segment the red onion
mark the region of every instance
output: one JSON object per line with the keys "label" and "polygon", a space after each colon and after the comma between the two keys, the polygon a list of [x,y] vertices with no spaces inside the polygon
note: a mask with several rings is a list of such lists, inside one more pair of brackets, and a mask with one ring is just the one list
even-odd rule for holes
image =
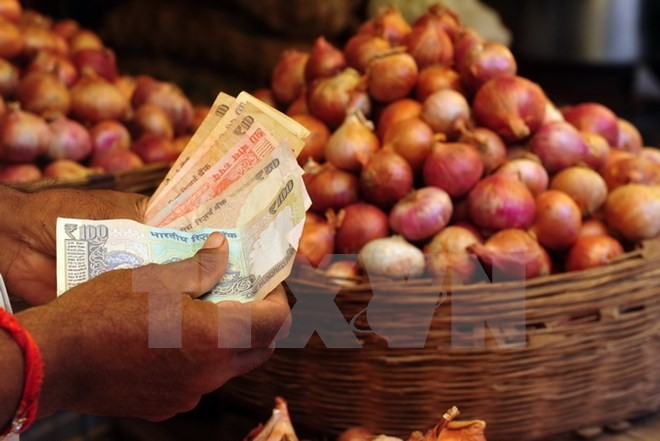
{"label": "red onion", "polygon": [[383,150],[391,149],[405,159],[410,165],[415,174],[419,174],[422,170],[425,161],[431,151],[434,140],[434,133],[430,126],[419,117],[414,117],[394,122],[389,126],[383,137]]}
{"label": "red onion", "polygon": [[128,123],[133,137],[137,139],[145,133],[149,133],[169,139],[174,139],[174,129],[167,113],[158,105],[149,103],[145,103],[135,109],[131,119]]}
{"label": "red onion", "polygon": [[620,242],[613,237],[608,235],[600,235],[596,236],[587,236],[579,238],[569,251],[566,263],[566,271],[578,271],[605,265],[615,258],[623,254],[624,250]]}
{"label": "red onion", "polygon": [[127,150],[131,147],[132,139],[129,130],[121,122],[114,120],[105,120],[97,123],[90,127],[90,134],[92,141],[94,155],[102,155],[108,152],[116,150]]}
{"label": "red onion", "polygon": [[565,168],[583,163],[589,154],[589,148],[578,130],[570,124],[566,122],[555,122],[542,125],[529,141],[529,149],[539,157],[543,165],[551,175]]}
{"label": "red onion", "polygon": [[506,175],[519,179],[528,189],[535,196],[548,189],[549,182],[550,178],[546,170],[541,163],[529,158],[519,158],[508,160],[494,172],[497,174]]}
{"label": "red onion", "polygon": [[0,57],[7,59],[11,59],[21,53],[25,46],[23,38],[20,31],[16,25],[7,19],[0,17]]}
{"label": "red onion", "polygon": [[19,71],[18,67],[6,59],[0,58],[0,95],[5,98],[13,96],[19,81]]}
{"label": "red onion", "polygon": [[453,41],[458,36],[463,28],[459,15],[455,12],[439,3],[435,3],[430,6],[425,13],[420,16],[414,21],[413,25],[420,25],[426,22],[432,23],[433,25],[447,33]]}
{"label": "red onion", "polygon": [[309,162],[305,167],[304,181],[310,197],[312,201],[311,210],[321,213],[325,213],[329,209],[337,210],[354,203],[358,201],[360,197],[359,190],[359,182],[357,176],[339,169],[331,163],[325,163],[321,165],[314,162]]}
{"label": "red onion", "polygon": [[343,170],[352,171],[359,171],[368,162],[371,157],[380,147],[380,143],[373,131],[373,126],[370,121],[367,121],[362,113],[357,112],[348,114],[343,123],[332,133],[324,148],[324,155],[327,160]]}
{"label": "red onion", "polygon": [[386,105],[381,111],[378,119],[377,132],[378,136],[382,139],[389,127],[398,121],[409,118],[421,116],[422,107],[422,103],[410,98],[404,98],[392,102]]}
{"label": "red onion", "polygon": [[373,155],[363,168],[360,175],[360,186],[362,195],[365,200],[384,209],[389,209],[399,200],[411,192],[413,188],[413,172],[410,166],[406,160],[395,152],[388,150],[380,150]]}
{"label": "red onion", "polygon": [[0,158],[9,162],[32,162],[46,152],[50,141],[51,133],[47,123],[42,117],[28,111],[24,111],[17,107],[13,107],[4,115],[0,121]]}
{"label": "red onion", "polygon": [[121,173],[139,169],[143,167],[144,163],[138,155],[138,154],[130,150],[115,150],[101,155],[93,155],[90,166],[94,167],[98,167],[109,173]]}
{"label": "red onion", "polygon": [[273,69],[271,77],[271,88],[276,98],[281,105],[285,106],[289,104],[301,94],[305,85],[305,79],[304,74],[306,64],[309,58],[309,54],[304,52],[293,49],[283,51]]}
{"label": "red onion", "polygon": [[640,132],[630,121],[620,118],[617,119],[618,126],[618,136],[617,143],[612,146],[616,148],[634,153],[639,153],[644,146],[644,142]]}
{"label": "red onion", "polygon": [[462,59],[458,69],[463,84],[468,91],[475,92],[482,85],[491,78],[502,75],[515,75],[517,72],[517,63],[511,51],[508,47],[501,43],[488,41],[478,44],[472,45]]}
{"label": "red onion", "polygon": [[561,112],[549,99],[546,104],[545,113],[543,124],[561,121],[565,121],[565,120]]}
{"label": "red onion", "polygon": [[654,185],[660,185],[660,167],[648,160],[638,156],[616,158],[606,163],[602,168],[601,173],[610,191],[619,186],[631,183]]}
{"label": "red onion", "polygon": [[452,89],[460,93],[463,93],[460,77],[457,71],[448,66],[442,65],[432,65],[420,70],[417,83],[415,87],[415,95],[416,99],[422,102],[430,95],[438,90],[447,89]]}
{"label": "red onion", "polygon": [[0,164],[0,184],[15,184],[30,183],[38,180],[42,178],[42,172],[36,165],[29,163],[24,164],[6,164],[4,165]]}
{"label": "red onion", "polygon": [[596,103],[588,102],[560,109],[566,121],[573,125],[579,130],[598,134],[604,137],[608,142],[610,146],[617,146],[619,138],[619,133],[618,116],[611,110],[602,104]]}
{"label": "red onion", "polygon": [[111,82],[115,80],[118,75],[117,71],[116,58],[114,51],[105,47],[103,48],[88,48],[79,50],[72,55],[71,59],[79,71],[81,71],[86,67],[90,68],[100,76]]}
{"label": "red onion", "polygon": [[[323,263],[326,267],[334,250],[334,241],[335,231],[334,226],[322,218],[311,213],[307,213],[305,222],[297,253],[296,262],[303,263],[308,262],[312,267],[317,268]],[[328,257],[325,262],[326,255]]]}
{"label": "red onion", "polygon": [[562,250],[572,246],[578,238],[580,229],[582,224],[582,214],[580,208],[574,200],[567,194],[562,191],[550,189],[540,194],[536,197],[536,217],[531,230],[541,245],[552,250]]}
{"label": "red onion", "polygon": [[364,22],[359,28],[357,34],[366,34],[383,38],[392,45],[396,45],[402,42],[411,29],[410,25],[401,13],[399,9],[393,6],[386,6],[378,11],[375,16]]}
{"label": "red onion", "polygon": [[495,131],[507,142],[515,142],[520,141],[534,134],[543,123],[547,99],[542,89],[535,83],[525,78],[518,76],[498,76],[491,79],[479,88],[474,98],[472,110],[478,123]]}
{"label": "red onion", "polygon": [[436,64],[451,65],[454,58],[454,52],[452,40],[446,32],[428,21],[413,25],[412,31],[406,37],[404,43],[408,52],[412,55],[420,69]]}
{"label": "red onion", "polygon": [[314,79],[329,77],[334,75],[347,67],[347,61],[344,53],[326,40],[323,36],[319,36],[315,41],[308,59],[305,65],[304,76],[306,83],[311,83]]}
{"label": "red onion", "polygon": [[445,191],[434,187],[425,187],[414,191],[396,203],[389,213],[389,225],[392,230],[412,242],[422,241],[430,238],[442,230],[449,222],[452,216],[453,208],[451,199]]}
{"label": "red onion", "polygon": [[660,186],[650,186],[638,184],[627,184],[616,188],[609,194],[605,206],[605,219],[608,225],[627,240],[631,242],[654,238],[660,234]]}
{"label": "red onion", "polygon": [[476,258],[472,253],[468,251],[472,246],[481,242],[480,238],[473,230],[460,226],[454,225],[450,225],[441,230],[424,248],[424,253],[426,257],[426,263],[428,271],[433,277],[447,281],[448,276],[451,284],[462,284],[470,280],[475,272],[478,262]]}
{"label": "red onion", "polygon": [[592,236],[607,235],[609,234],[609,230],[607,226],[603,221],[596,219],[591,218],[589,219],[584,219],[579,233],[579,237]]}
{"label": "red onion", "polygon": [[154,163],[172,163],[177,159],[179,152],[175,146],[171,138],[166,137],[152,133],[145,133],[131,145],[131,150],[138,154],[145,164]]}
{"label": "red onion", "polygon": [[[278,107],[277,101],[271,89],[267,87],[262,87],[256,89],[251,92],[251,95],[256,98],[274,108]],[[195,124],[195,128],[199,127]],[[195,108],[198,106],[194,106]]]}
{"label": "red onion", "polygon": [[46,29],[52,28],[53,23],[53,19],[49,16],[34,9],[30,8],[26,8],[18,18],[17,24],[21,26],[31,26],[40,27]]}
{"label": "red onion", "polygon": [[71,113],[73,117],[81,121],[87,122],[92,124],[106,119],[122,119],[127,116],[130,109],[130,103],[114,84],[98,76],[93,72],[86,70],[70,91],[71,95]]}
{"label": "red onion", "polygon": [[285,113],[290,116],[295,115],[310,114],[309,109],[307,103],[307,96],[304,90],[298,97],[294,99],[286,109]]}
{"label": "red onion", "polygon": [[347,206],[338,213],[338,226],[335,238],[335,246],[336,252],[343,254],[357,254],[368,241],[389,236],[388,216],[379,208],[373,205],[359,202]]}
{"label": "red onion", "polygon": [[491,230],[498,230],[510,228],[516,228],[527,229],[533,224],[536,208],[534,197],[527,187],[518,179],[502,174],[496,174],[484,178],[476,184],[468,196],[468,211],[471,219],[477,226]]}
{"label": "red onion", "polygon": [[461,66],[465,57],[472,47],[483,43],[484,41],[480,34],[472,27],[468,26],[463,26],[458,32],[454,38],[454,66]]}
{"label": "red onion", "polygon": [[354,68],[347,68],[331,77],[321,79],[313,83],[310,87],[307,103],[310,113],[324,122],[332,129],[337,128],[351,112],[360,111],[366,115],[370,114],[371,104],[367,93],[364,89],[365,85],[361,75]]}
{"label": "red onion", "polygon": [[365,34],[357,34],[348,39],[344,49],[344,53],[348,66],[353,68],[362,73],[366,72],[367,67],[371,61],[375,57],[388,51],[391,47],[388,41],[381,37]]}
{"label": "red onion", "polygon": [[92,153],[93,147],[91,137],[87,128],[78,122],[61,114],[49,121],[49,125],[51,132],[50,140],[46,154],[50,159],[67,159],[80,162],[87,158]]}
{"label": "red onion", "polygon": [[31,72],[24,76],[20,81],[16,90],[16,97],[21,104],[23,109],[43,116],[52,113],[57,113],[68,114],[72,104],[72,98],[68,88],[53,74],[45,72]]}
{"label": "red onion", "polygon": [[439,142],[434,144],[431,152],[424,164],[423,171],[423,178],[426,185],[440,188],[444,190],[453,198],[465,195],[474,187],[483,175],[483,164],[480,156],[476,149],[469,144],[461,143],[443,143]]}
{"label": "red onion", "polygon": [[424,102],[421,116],[431,127],[437,133],[441,133],[446,135],[448,140],[456,139],[459,134],[469,125],[471,113],[469,104],[464,96],[460,93],[452,89],[441,89],[428,96]]}
{"label": "red onion", "polygon": [[27,69],[27,72],[32,72],[36,71],[52,73],[54,75],[69,88],[74,85],[78,78],[78,69],[73,63],[69,57],[46,50],[47,51],[40,51],[35,55]]}
{"label": "red onion", "polygon": [[458,139],[458,142],[467,143],[473,145],[480,154],[486,175],[491,173],[506,161],[507,157],[507,151],[505,143],[499,135],[492,130],[482,127],[478,127],[473,129],[463,131]]}
{"label": "red onion", "polygon": [[584,217],[588,217],[600,209],[605,202],[608,192],[607,184],[600,174],[593,170],[586,167],[577,166],[564,169],[553,177],[550,184],[550,189],[559,190],[569,195],[578,205]]}
{"label": "red onion", "polygon": [[418,68],[416,63],[411,55],[403,51],[396,50],[391,52],[377,56],[372,60],[367,69],[367,88],[368,92],[373,99],[382,102],[390,102],[407,97],[416,85],[418,76]]}
{"label": "red onion", "polygon": [[587,165],[596,170],[601,170],[607,162],[610,155],[611,149],[606,139],[600,135],[594,133],[584,132],[579,132],[587,144],[588,150],[587,156],[583,159]]}
{"label": "red onion", "polygon": [[320,120],[310,115],[300,114],[296,115],[292,115],[291,118],[302,125],[311,132],[305,141],[305,145],[297,158],[299,165],[304,166],[310,158],[318,162],[325,160],[324,153],[324,148],[331,135],[331,133],[327,125]]}
{"label": "red onion", "polygon": [[175,135],[179,135],[188,132],[192,126],[194,114],[193,106],[190,100],[176,84],[169,82],[158,81],[154,84],[149,84],[138,81],[131,103],[136,108],[146,103],[154,104],[162,108],[168,116],[174,130]]}
{"label": "red onion", "polygon": [[130,102],[137,87],[137,79],[130,75],[119,75],[113,83],[117,88],[126,98]]}
{"label": "red onion", "polygon": [[512,228],[498,231],[486,241],[483,245],[478,243],[469,248],[478,256],[481,262],[492,269],[493,275],[493,281],[498,281],[522,278],[528,279],[550,274],[551,268],[551,261],[548,254],[532,235],[521,229]]}

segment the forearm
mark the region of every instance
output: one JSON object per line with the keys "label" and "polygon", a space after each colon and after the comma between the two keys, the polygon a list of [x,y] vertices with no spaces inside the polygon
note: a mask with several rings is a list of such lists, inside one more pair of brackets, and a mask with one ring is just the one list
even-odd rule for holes
{"label": "forearm", "polygon": [[8,268],[15,256],[13,251],[16,250],[16,246],[9,246],[14,242],[21,239],[26,230],[26,220],[23,216],[28,205],[29,194],[23,193],[0,184],[0,274],[6,274]]}
{"label": "forearm", "polygon": [[17,410],[22,391],[23,381],[23,356],[22,351],[10,335],[5,331],[0,331],[0,433],[6,428],[13,418]]}

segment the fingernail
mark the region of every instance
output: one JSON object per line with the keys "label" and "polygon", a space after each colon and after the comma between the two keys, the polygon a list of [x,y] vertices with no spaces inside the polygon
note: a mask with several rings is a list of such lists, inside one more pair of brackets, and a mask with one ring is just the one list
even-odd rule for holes
{"label": "fingernail", "polygon": [[203,249],[215,249],[220,247],[224,243],[225,239],[224,235],[220,233],[216,232],[213,232],[207,239],[202,248]]}

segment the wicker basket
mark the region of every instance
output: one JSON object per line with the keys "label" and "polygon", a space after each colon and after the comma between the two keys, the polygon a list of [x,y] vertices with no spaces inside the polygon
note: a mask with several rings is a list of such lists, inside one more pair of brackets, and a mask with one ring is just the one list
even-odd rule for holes
{"label": "wicker basket", "polygon": [[[354,324],[362,349],[330,349],[323,342],[333,341],[332,331],[316,334],[303,349],[278,349],[269,362],[249,375],[230,382],[223,391],[246,406],[261,410],[270,409],[275,395],[287,398],[295,425],[333,435],[353,425],[364,425],[379,433],[402,436],[434,425],[449,406],[457,405],[465,418],[486,419],[488,441],[520,441],[548,439],[587,427],[605,425],[652,413],[660,408],[660,240],[652,240],[605,267],[579,272],[566,273],[520,282],[507,282],[457,287],[439,303],[441,288],[429,280],[418,280],[407,284],[374,282],[343,288],[334,299],[347,322]],[[496,325],[481,339],[482,347],[471,348],[452,346],[452,337],[479,341],[479,335],[471,335],[463,326],[486,317],[503,317],[520,310],[521,291],[525,327],[500,339]],[[287,282],[295,298],[319,298],[337,293],[336,282],[306,269],[291,276]],[[426,311],[438,304],[424,348],[406,347],[405,338],[420,328],[413,304]],[[370,331],[364,310],[377,291],[380,307],[388,308],[391,318],[388,329],[379,323],[379,334]],[[293,306],[294,325],[301,318],[319,323],[336,318],[332,308],[311,308],[298,314]],[[461,305],[469,305],[469,313],[451,313],[459,298]]]}

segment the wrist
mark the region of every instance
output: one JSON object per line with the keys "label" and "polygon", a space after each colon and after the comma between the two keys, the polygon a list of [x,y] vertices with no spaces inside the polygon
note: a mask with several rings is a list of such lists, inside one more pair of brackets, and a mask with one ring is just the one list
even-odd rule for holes
{"label": "wrist", "polygon": [[0,345],[2,356],[0,359],[0,371],[3,375],[0,379],[0,396],[2,405],[0,405],[0,434],[11,424],[18,408],[21,396],[24,379],[23,370],[23,355],[21,349],[8,332],[0,329]]}

